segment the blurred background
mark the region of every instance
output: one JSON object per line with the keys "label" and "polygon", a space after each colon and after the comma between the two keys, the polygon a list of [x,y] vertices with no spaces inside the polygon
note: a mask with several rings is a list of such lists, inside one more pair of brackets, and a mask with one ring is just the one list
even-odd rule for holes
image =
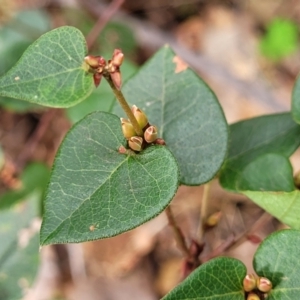
{"label": "blurred background", "polygon": [[[300,67],[299,28],[300,20],[300,2],[296,0],[134,0],[116,0],[110,1],[87,0],[0,0],[0,76],[15,64],[27,47],[41,35],[54,28],[65,25],[76,26],[86,37],[90,53],[110,58],[114,48],[121,48],[125,54],[125,61],[121,69],[124,81],[130,78],[153,53],[165,44],[169,44],[180,57],[205,80],[217,95],[229,123],[264,114],[290,110],[292,88]],[[114,100],[108,85],[104,81],[85,101],[69,109],[50,109],[8,98],[0,98],[0,300],[24,299],[29,300],[79,300],[124,300],[135,299],[152,300],[159,299],[182,280],[183,261],[181,252],[177,248],[164,213],[153,220],[134,230],[113,238],[88,243],[47,246],[39,251],[38,234],[42,212],[42,203],[54,157],[63,137],[72,125],[89,113],[96,110],[110,111]],[[205,248],[201,255],[201,262],[219,255],[228,255],[242,260],[251,273],[253,254],[261,240],[270,233],[284,226],[247,199],[239,195],[225,192],[214,181],[209,197],[209,212],[218,216],[214,226],[205,232]],[[203,188],[181,186],[172,204],[175,215],[188,242],[197,238]],[[296,172],[300,166],[297,153],[291,157]]]}

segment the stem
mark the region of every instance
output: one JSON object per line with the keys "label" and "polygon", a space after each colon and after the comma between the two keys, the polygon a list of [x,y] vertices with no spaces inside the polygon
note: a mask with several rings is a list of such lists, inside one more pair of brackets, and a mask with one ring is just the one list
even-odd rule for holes
{"label": "stem", "polygon": [[200,216],[200,221],[198,237],[199,237],[199,242],[201,243],[203,239],[204,233],[205,223],[207,216],[208,202],[208,198],[211,185],[211,181],[207,183],[204,186],[202,198]]}
{"label": "stem", "polygon": [[184,255],[185,256],[188,258],[190,257],[190,253],[185,241],[185,239],[181,230],[177,224],[174,217],[173,213],[170,206],[168,206],[165,211],[169,222],[169,224],[172,228],[174,233],[176,242],[178,247]]}
{"label": "stem", "polygon": [[115,95],[122,108],[123,109],[134,128],[134,129],[138,136],[143,136],[143,132],[137,121],[130,108],[122,92],[116,88],[109,74],[103,74],[104,78],[107,80]]}

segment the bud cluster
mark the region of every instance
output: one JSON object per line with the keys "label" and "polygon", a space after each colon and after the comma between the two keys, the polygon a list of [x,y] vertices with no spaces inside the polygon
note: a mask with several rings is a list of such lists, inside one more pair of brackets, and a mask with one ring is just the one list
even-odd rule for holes
{"label": "bud cluster", "polygon": [[120,65],[121,67],[124,57],[124,56],[123,52],[119,49],[115,49],[113,53],[112,59],[107,61],[101,56],[94,56],[90,55],[85,57],[85,63],[88,65],[89,71],[93,73],[94,83],[96,87],[100,84],[103,75],[109,75],[111,78],[116,88],[120,90],[122,82],[120,70]]}
{"label": "bud cluster", "polygon": [[259,277],[253,274],[247,274],[243,281],[243,286],[244,290],[247,294],[247,300],[257,300],[262,299],[258,296],[261,295],[266,295],[264,294],[270,292],[272,288],[272,284],[270,280],[264,277]]}
{"label": "bud cluster", "polygon": [[143,149],[148,145],[156,142],[157,140],[158,132],[156,126],[149,124],[148,119],[145,113],[139,108],[134,104],[131,109],[131,110],[139,125],[143,132],[143,136],[138,136],[135,131],[133,126],[129,120],[122,118],[121,119],[122,130],[125,138],[128,140],[128,144],[131,149],[137,152],[139,152]]}

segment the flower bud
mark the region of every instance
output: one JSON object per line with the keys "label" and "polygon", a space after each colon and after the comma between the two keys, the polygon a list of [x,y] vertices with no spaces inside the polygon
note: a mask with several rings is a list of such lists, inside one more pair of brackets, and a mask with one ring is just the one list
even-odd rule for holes
{"label": "flower bud", "polygon": [[102,74],[96,73],[93,75],[93,78],[95,87],[98,87],[100,83],[102,78]]}
{"label": "flower bud", "polygon": [[122,130],[124,135],[124,136],[126,139],[130,139],[132,137],[137,135],[135,131],[133,126],[129,120],[122,118],[121,119]]}
{"label": "flower bud", "polygon": [[158,132],[156,127],[151,125],[152,126],[150,126],[145,130],[144,134],[144,138],[147,143],[153,143],[157,138]]}
{"label": "flower bud", "polygon": [[111,73],[110,74],[112,80],[116,88],[119,90],[121,89],[122,81],[121,74],[118,68],[117,70]]}
{"label": "flower bud", "polygon": [[219,211],[216,212],[210,215],[207,219],[205,223],[205,226],[209,227],[213,227],[217,225],[219,222],[222,215],[223,214]]}
{"label": "flower bud", "polygon": [[130,148],[135,151],[139,151],[138,152],[142,150],[143,138],[138,136],[134,136],[130,138],[128,142]]}
{"label": "flower bud", "polygon": [[257,286],[258,290],[265,293],[269,292],[272,288],[272,284],[270,280],[264,277],[259,277],[257,280]]}
{"label": "flower bud", "polygon": [[94,68],[94,69],[99,67],[100,66],[105,66],[106,64],[106,63],[105,59],[101,56],[95,56],[89,55],[84,58],[84,59],[87,64],[92,68]]}
{"label": "flower bud", "polygon": [[253,274],[247,274],[243,281],[243,287],[246,292],[249,292],[255,289],[256,287],[256,282],[257,284],[256,279],[257,279],[255,275]]}
{"label": "flower bud", "polygon": [[257,294],[253,293],[249,293],[247,297],[247,300],[260,300],[260,298]]}
{"label": "flower bud", "polygon": [[132,110],[133,113],[137,121],[141,128],[142,129],[148,124],[148,120],[146,114],[140,109],[135,105],[133,105],[131,110]]}
{"label": "flower bud", "polygon": [[120,67],[122,64],[124,57],[124,55],[120,49],[115,49],[113,53],[112,60],[111,60],[113,65],[117,67]]}

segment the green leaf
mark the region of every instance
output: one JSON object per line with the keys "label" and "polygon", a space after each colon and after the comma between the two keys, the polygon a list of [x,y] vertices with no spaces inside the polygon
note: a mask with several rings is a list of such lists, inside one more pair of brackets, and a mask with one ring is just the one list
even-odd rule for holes
{"label": "green leaf", "polygon": [[300,123],[300,74],[299,74],[296,79],[295,84],[293,89],[292,98],[292,113],[294,120],[298,123]]}
{"label": "green leaf", "polygon": [[0,209],[4,209],[11,206],[17,202],[22,200],[26,200],[26,197],[34,191],[39,193],[41,199],[43,198],[46,187],[49,180],[50,174],[50,170],[46,165],[39,163],[32,163],[25,168],[21,175],[20,179],[22,183],[22,187],[17,190],[12,190],[7,192],[0,196]]}
{"label": "green leaf", "polygon": [[211,260],[198,268],[193,273],[174,289],[161,300],[221,300],[245,300],[242,282],[246,274],[246,268],[243,263],[236,259],[223,257],[219,257]]}
{"label": "green leaf", "polygon": [[267,57],[275,61],[279,60],[292,53],[297,49],[298,45],[298,27],[296,23],[290,20],[277,18],[268,24],[266,33],[263,37],[260,42],[260,48],[262,53]]}
{"label": "green leaf", "polygon": [[298,299],[300,292],[300,263],[299,258],[300,254],[300,250],[299,246],[300,242],[300,232],[295,230],[284,230],[271,234],[259,247],[254,258],[254,268],[259,276],[267,277],[273,283],[273,288],[266,299],[270,300],[283,300]]}
{"label": "green leaf", "polygon": [[[293,121],[290,113],[284,113],[259,117],[236,123],[230,126],[230,141],[228,157],[220,173],[220,181],[224,188],[231,190],[264,190],[275,191],[282,188],[286,191],[291,191],[293,188],[291,167],[287,159],[298,147],[300,143],[300,126]],[[277,169],[277,165],[271,165],[279,163]]]}
{"label": "green leaf", "polygon": [[[90,113],[96,111],[104,111],[111,112],[114,105],[115,101],[111,88],[105,79],[103,79],[99,87],[93,91],[91,95],[87,99],[76,105],[67,109],[66,112],[69,119],[74,123],[80,120],[85,116]],[[130,77],[137,71],[137,67],[132,63],[125,59],[121,67],[122,76],[122,80],[125,81]]]}
{"label": "green leaf", "polygon": [[287,192],[275,192],[243,191],[242,193],[244,194],[261,207],[282,222],[295,229],[300,229],[300,221],[299,217],[300,213],[300,192],[297,190],[289,193]]}
{"label": "green leaf", "polygon": [[[166,142],[167,146],[174,155],[178,162],[181,176],[181,183],[189,185],[199,185],[212,179],[223,163],[227,148],[227,124],[220,106],[214,94],[208,86],[190,69],[185,69],[185,66],[167,45],[157,52],[147,64],[141,68],[139,72],[124,85],[123,91],[127,100],[131,105],[135,104],[148,115],[150,123],[158,127],[159,134]],[[122,116],[121,110],[117,104],[115,111]]]}
{"label": "green leaf", "polygon": [[0,300],[17,300],[22,299],[26,288],[30,287],[36,275],[38,269],[39,259],[39,246],[38,239],[39,219],[33,219],[36,215],[37,198],[32,194],[30,198],[27,202],[20,203],[9,210],[3,211],[0,212],[0,238],[1,242],[0,253]]}
{"label": "green leaf", "polygon": [[175,194],[178,186],[178,170],[177,163],[168,149],[163,146],[152,146],[138,154],[128,155],[119,153],[118,150],[122,145],[126,147],[126,141],[123,135],[119,118],[114,115],[103,112],[96,112],[89,115],[79,122],[70,130],[61,146],[55,161],[45,202],[45,210],[40,238],[41,245],[53,243],[80,242],[102,238],[111,237],[134,228],[153,218],[163,211]]}
{"label": "green leaf", "polygon": [[236,184],[238,190],[244,190],[261,191],[265,190],[280,191],[291,191],[295,190],[293,175],[293,170],[289,159],[281,155],[271,153],[260,156],[251,162],[242,170],[238,180]]}
{"label": "green leaf", "polygon": [[93,88],[93,80],[91,75],[87,74],[83,62],[87,52],[85,40],[81,32],[75,28],[71,27],[65,26],[53,30],[43,35],[27,49],[19,61],[10,71],[0,78],[0,95],[13,98],[24,100],[46,106],[55,107],[69,107],[78,103],[87,97],[91,92]]}
{"label": "green leaf", "polygon": [[[26,11],[22,11],[16,15],[12,20],[0,28],[0,57],[5,58],[1,61],[0,68],[0,75],[2,75],[6,72],[18,61],[22,54],[30,44],[42,34],[50,29],[50,20],[47,14],[41,10],[30,10]],[[16,112],[22,112],[35,109],[42,109],[38,105],[23,101],[6,97],[0,97],[0,105],[6,109]]]}

